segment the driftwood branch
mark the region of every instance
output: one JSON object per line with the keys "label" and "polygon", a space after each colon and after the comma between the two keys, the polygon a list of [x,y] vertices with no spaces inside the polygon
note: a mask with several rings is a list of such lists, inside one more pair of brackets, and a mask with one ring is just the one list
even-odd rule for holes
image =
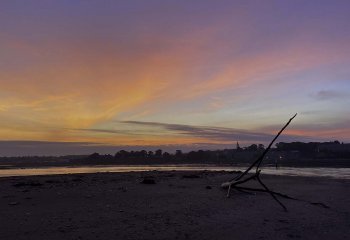
{"label": "driftwood branch", "polygon": [[240,179],[246,175],[255,165],[257,165],[256,169],[256,173],[258,171],[261,164],[268,151],[269,151],[273,144],[280,135],[287,127],[290,123],[297,115],[297,112],[293,117],[289,119],[289,120],[285,125],[278,133],[270,143],[268,146],[264,151],[260,157],[249,167],[243,173],[237,177],[231,180],[231,181],[236,180],[236,181]]}
{"label": "driftwood branch", "polygon": [[[296,113],[294,116],[289,119],[289,120],[278,133],[270,143],[259,158],[252,163],[243,173],[227,182],[225,182],[220,186],[225,189],[228,189],[227,193],[227,197],[231,197],[230,196],[231,189],[239,190],[238,191],[247,193],[252,192],[264,192],[270,194],[273,199],[287,212],[286,206],[276,197],[280,197],[288,199],[306,202],[311,204],[320,206],[325,208],[329,208],[328,206],[322,203],[316,203],[291,197],[285,194],[280,193],[270,190],[263,182],[260,178],[260,174],[261,172],[260,167],[263,160],[275,141],[297,115]],[[252,180],[257,180],[262,187],[262,189],[256,188],[245,187],[241,186],[243,184]],[[247,175],[254,167],[256,167],[254,175],[247,176]]]}

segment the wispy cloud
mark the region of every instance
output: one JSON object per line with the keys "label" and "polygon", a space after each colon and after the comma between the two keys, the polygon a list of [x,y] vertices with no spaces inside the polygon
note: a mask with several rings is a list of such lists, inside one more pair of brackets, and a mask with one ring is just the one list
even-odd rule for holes
{"label": "wispy cloud", "polygon": [[[181,134],[186,136],[207,139],[209,143],[211,140],[227,142],[241,141],[244,142],[261,142],[265,143],[272,139],[275,135],[268,133],[258,132],[240,129],[228,128],[223,127],[201,126],[196,126],[181,124],[174,124],[154,122],[130,121],[123,121],[122,123],[135,125],[139,125],[158,129],[158,131],[165,131],[169,132],[173,134]],[[286,135],[282,138],[285,140],[290,140],[294,139],[297,140],[301,138],[293,135]]]}
{"label": "wispy cloud", "polygon": [[136,133],[134,131],[126,130],[119,130],[103,129],[95,129],[91,128],[87,129],[81,128],[77,128],[75,129],[71,129],[69,130],[85,132],[100,133],[114,134],[129,135],[131,134],[132,135]]}
{"label": "wispy cloud", "polygon": [[350,97],[350,94],[347,94],[343,92],[331,90],[321,90],[311,95],[314,99],[319,100],[327,100],[338,99]]}

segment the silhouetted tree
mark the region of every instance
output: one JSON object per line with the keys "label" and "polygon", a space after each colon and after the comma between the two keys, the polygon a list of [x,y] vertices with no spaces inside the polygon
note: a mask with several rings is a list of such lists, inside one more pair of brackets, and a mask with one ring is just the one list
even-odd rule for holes
{"label": "silhouetted tree", "polygon": [[262,144],[258,144],[258,150],[265,150],[265,146]]}
{"label": "silhouetted tree", "polygon": [[149,151],[148,153],[148,157],[153,157],[154,155],[153,151]]}
{"label": "silhouetted tree", "polygon": [[100,154],[95,152],[96,153],[91,154],[88,158],[90,160],[99,160],[100,158]]}
{"label": "silhouetted tree", "polygon": [[124,150],[122,150],[118,151],[115,155],[115,158],[118,159],[125,159],[129,157],[129,153],[128,152]]}
{"label": "silhouetted tree", "polygon": [[140,154],[142,158],[146,158],[147,156],[147,151],[146,150],[142,150],[141,149]]}
{"label": "silhouetted tree", "polygon": [[253,144],[249,146],[246,148],[248,151],[257,151],[258,150],[258,146],[255,144]]}
{"label": "silhouetted tree", "polygon": [[175,155],[176,158],[181,158],[183,154],[181,150],[176,150]]}
{"label": "silhouetted tree", "polygon": [[160,158],[162,157],[162,151],[163,150],[159,149],[155,151],[155,157]]}

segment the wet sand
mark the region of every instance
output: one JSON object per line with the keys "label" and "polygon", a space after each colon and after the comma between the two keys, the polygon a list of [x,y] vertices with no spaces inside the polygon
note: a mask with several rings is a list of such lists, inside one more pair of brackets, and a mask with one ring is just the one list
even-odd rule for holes
{"label": "wet sand", "polygon": [[[303,202],[281,199],[288,209],[286,213],[269,195],[262,193],[251,195],[235,192],[228,199],[225,191],[219,188],[221,183],[231,178],[233,174],[225,172],[154,172],[114,173],[103,173],[0,178],[0,239],[112,239],[279,239],[350,239],[350,180],[343,180],[315,177],[294,177],[262,175],[262,178],[271,189],[299,198],[327,204],[330,210]],[[154,180],[156,184],[142,184],[145,177],[150,183]]]}

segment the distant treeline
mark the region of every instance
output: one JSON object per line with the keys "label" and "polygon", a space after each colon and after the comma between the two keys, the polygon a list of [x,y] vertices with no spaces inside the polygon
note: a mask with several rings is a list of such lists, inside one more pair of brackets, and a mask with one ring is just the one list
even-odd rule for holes
{"label": "distant treeline", "polygon": [[345,144],[338,141],[331,142],[308,142],[310,143],[298,142],[287,143],[281,142],[276,144],[276,150],[281,151],[297,153],[300,157],[319,158],[350,158],[350,144]]}
{"label": "distant treeline", "polygon": [[[46,157],[35,156],[21,157],[4,157],[0,158],[0,167],[5,169],[7,164],[18,167],[41,166],[58,166],[116,164],[123,164],[127,165],[134,164],[231,164],[243,164],[252,162],[257,157],[265,150],[265,146],[261,144],[254,144],[241,148],[237,142],[235,147],[231,149],[217,150],[206,150],[192,151],[185,153],[177,149],[174,153],[164,152],[160,149],[153,151],[148,151],[144,150],[138,151],[129,151],[121,150],[113,154],[104,154],[94,153],[90,155],[76,156]],[[291,166],[296,165],[323,165],[321,166],[334,165],[338,166],[350,165],[350,144],[345,144],[337,141],[331,142],[311,142],[307,143],[301,142],[294,142],[290,143],[280,142],[276,144],[276,147],[271,149],[264,160],[264,164],[283,164]]]}
{"label": "distant treeline", "polygon": [[[138,151],[127,151],[123,150],[119,151],[114,155],[100,155],[99,153],[95,153],[89,156],[85,159],[83,161],[96,164],[103,162],[126,164],[137,164],[176,163],[216,163],[220,164],[245,163],[249,162],[253,159],[261,154],[265,150],[265,146],[261,144],[253,144],[247,147],[241,148],[237,142],[236,148],[232,149],[216,150],[206,150],[192,151],[185,153],[179,150],[172,154],[159,149],[153,152],[144,150]],[[276,148],[272,148],[264,161],[266,163],[273,163],[277,161],[284,161],[285,162],[304,159],[350,159],[350,144],[345,144],[338,141],[332,142],[311,142],[307,143],[299,142],[286,143],[282,142],[276,144]]]}
{"label": "distant treeline", "polygon": [[145,164],[180,163],[184,164],[189,163],[224,163],[231,164],[236,152],[244,153],[251,153],[248,155],[255,155],[265,150],[264,145],[260,144],[253,144],[247,147],[242,148],[237,144],[236,149],[212,150],[204,150],[192,151],[185,153],[180,150],[176,150],[175,153],[164,152],[160,149],[153,151],[148,151],[144,150],[138,151],[128,151],[122,150],[118,151],[115,155],[108,154],[106,155],[102,155],[98,153],[91,154],[85,161],[92,163],[107,162],[112,162],[124,164]]}

